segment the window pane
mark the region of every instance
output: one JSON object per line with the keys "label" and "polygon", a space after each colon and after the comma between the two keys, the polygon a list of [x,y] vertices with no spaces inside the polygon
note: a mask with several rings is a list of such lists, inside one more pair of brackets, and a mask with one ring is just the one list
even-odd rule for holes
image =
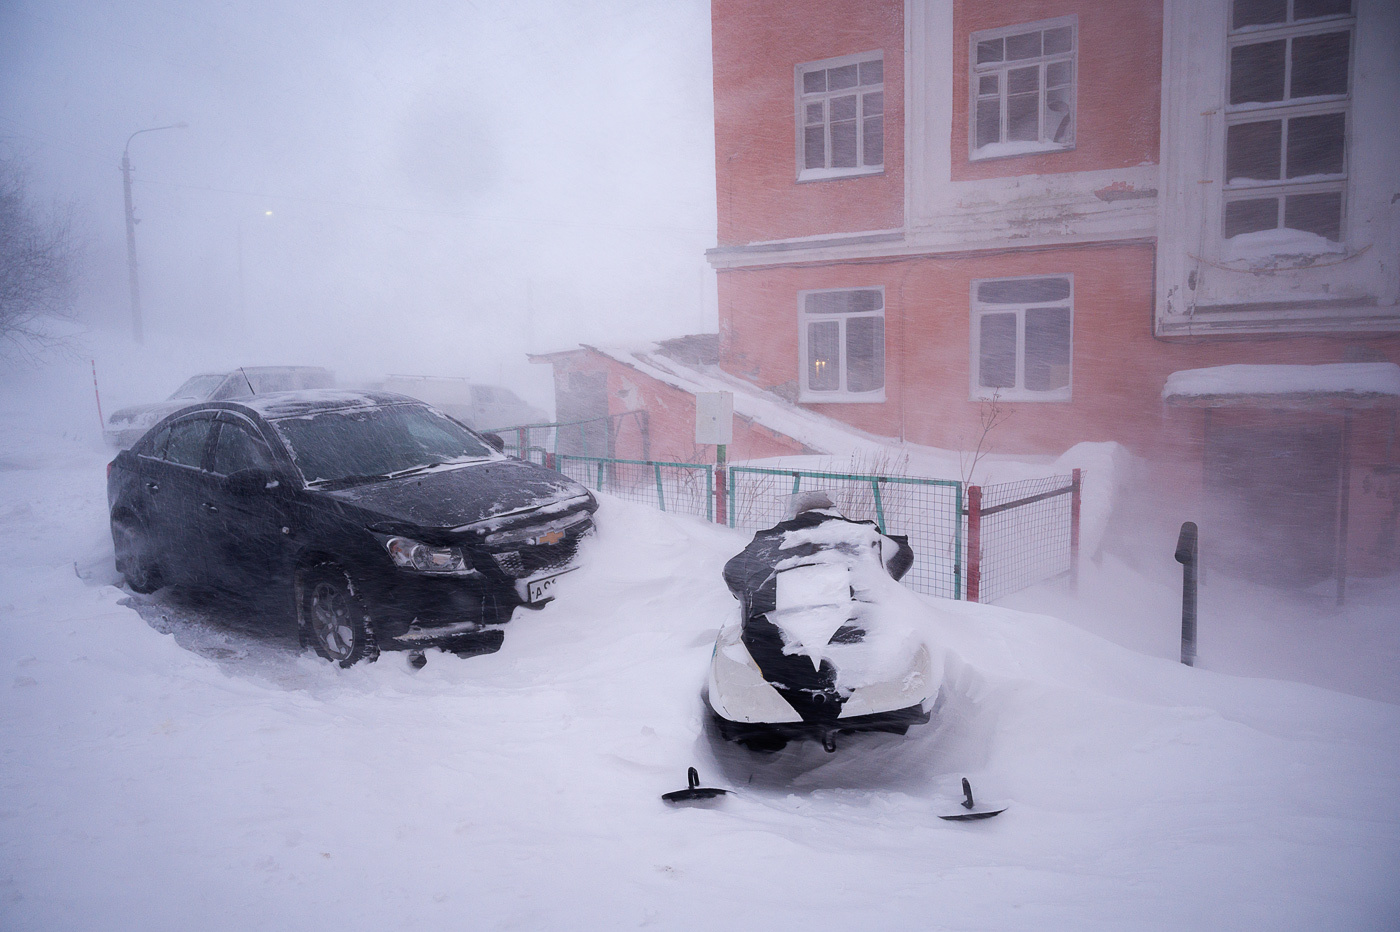
{"label": "window pane", "polygon": [[1008,94],[1029,93],[1039,92],[1039,66],[1034,67],[1014,69],[1007,72],[1007,84]]}
{"label": "window pane", "polygon": [[1283,100],[1285,64],[1285,41],[1280,40],[1236,47],[1231,54],[1230,104],[1277,101]]}
{"label": "window pane", "polygon": [[857,86],[857,65],[851,64],[834,68],[828,69],[828,90],[838,90]]}
{"label": "window pane", "polygon": [[1039,141],[1039,94],[1027,94],[1007,97],[1007,113],[1008,117],[1007,134],[1008,141]]}
{"label": "window pane", "polygon": [[839,391],[839,331],[840,325],[838,321],[825,321],[808,324],[808,388],[813,391]]}
{"label": "window pane", "polygon": [[1044,34],[1044,54],[1049,55],[1068,52],[1072,49],[1073,28],[1068,26],[1047,30]]}
{"label": "window pane", "polygon": [[1292,47],[1291,97],[1295,98],[1320,95],[1345,94],[1347,90],[1349,57],[1350,32],[1340,32],[1321,35],[1303,36],[1294,39]]}
{"label": "window pane", "polygon": [[1283,22],[1287,14],[1287,0],[1234,0],[1233,11],[1233,26],[1237,29],[1245,26]]}
{"label": "window pane", "polygon": [[263,448],[242,426],[225,423],[220,426],[212,457],[211,468],[213,472],[226,476],[243,469],[266,467],[270,465],[270,461]]}
{"label": "window pane", "polygon": [[1351,10],[1351,0],[1295,0],[1294,11],[1294,20],[1315,18],[1324,16],[1349,14]]}
{"label": "window pane", "polygon": [[857,126],[854,120],[842,122],[833,122],[830,127],[831,149],[831,162],[830,167],[835,168],[857,167]]}
{"label": "window pane", "polygon": [[1261,198],[1227,202],[1225,206],[1225,226],[1224,237],[1229,238],[1237,235],[1274,229],[1278,227],[1278,198]]}
{"label": "window pane", "polygon": [[1290,195],[1286,198],[1284,227],[1310,232],[1334,242],[1341,242],[1341,192]]}
{"label": "window pane", "polygon": [[863,112],[864,117],[868,117],[882,114],[883,110],[883,93],[878,91],[864,94],[862,102]]}
{"label": "window pane", "polygon": [[979,96],[995,95],[999,92],[999,79],[998,75],[987,75],[979,78],[978,92]]}
{"label": "window pane", "polygon": [[1006,60],[1011,61],[1037,57],[1041,56],[1041,34],[1039,31],[1006,37]]}
{"label": "window pane", "polygon": [[1001,115],[1000,102],[998,98],[978,99],[976,114],[976,135],[975,146],[979,147],[1001,141],[1000,133]]}
{"label": "window pane", "polygon": [[851,392],[864,392],[880,390],[883,386],[884,354],[884,322],[881,316],[850,318],[846,324],[847,390]]}
{"label": "window pane", "polygon": [[821,124],[824,120],[823,107],[823,103],[813,103],[806,106],[805,110],[806,114],[805,123],[808,125]]}
{"label": "window pane", "polygon": [[1072,79],[1073,69],[1072,62],[1066,61],[1049,63],[1046,68],[1046,87],[1061,87],[1069,85]]}
{"label": "window pane", "polygon": [[806,127],[804,134],[804,167],[808,169],[826,168],[824,147],[825,137],[824,125]]}
{"label": "window pane", "polygon": [[1278,120],[1238,124],[1227,127],[1226,164],[1227,183],[1234,183],[1241,180],[1278,180],[1281,175],[1282,122]]}
{"label": "window pane", "polygon": [[1016,334],[1017,322],[1015,313],[982,314],[979,323],[979,367],[978,371],[979,385],[986,388],[1014,387],[1016,370]]}
{"label": "window pane", "polygon": [[170,462],[200,468],[206,442],[213,422],[207,419],[197,419],[180,422],[172,426],[170,438],[165,451],[164,459]]}
{"label": "window pane", "polygon": [[1071,316],[1069,308],[1030,308],[1025,313],[1025,388],[1035,391],[1046,391],[1067,387],[1070,383],[1071,347]]}
{"label": "window pane", "polygon": [[998,39],[982,41],[977,44],[977,64],[995,62],[999,62],[1003,60],[1003,39]]}
{"label": "window pane", "polygon": [[1345,116],[1344,112],[1292,118],[1288,126],[1288,158],[1287,177],[1296,178],[1317,174],[1341,174],[1344,170],[1344,148]]}
{"label": "window pane", "polygon": [[860,83],[862,86],[879,85],[883,80],[883,66],[882,59],[860,63],[859,68]]}
{"label": "window pane", "polygon": [[855,119],[857,112],[857,98],[852,95],[833,98],[829,101],[830,113],[830,118],[833,122],[843,120],[850,120]]}
{"label": "window pane", "polygon": [[883,119],[880,115],[864,119],[863,154],[863,164],[867,166],[883,165]]}
{"label": "window pane", "polygon": [[1045,131],[1051,142],[1067,144],[1073,142],[1073,120],[1070,101],[1071,88],[1058,88],[1047,91],[1046,100]]}
{"label": "window pane", "polygon": [[803,74],[803,89],[804,93],[819,93],[826,90],[826,74],[825,70],[819,69],[820,70],[809,71]]}
{"label": "window pane", "polygon": [[1070,282],[1067,278],[1054,277],[1046,278],[1004,280],[982,282],[978,284],[977,295],[980,304],[1036,304],[1068,300],[1070,296]]}
{"label": "window pane", "polygon": [[850,290],[810,293],[805,296],[804,305],[805,312],[811,314],[829,314],[866,313],[883,310],[883,297],[880,291],[873,289],[856,289]]}

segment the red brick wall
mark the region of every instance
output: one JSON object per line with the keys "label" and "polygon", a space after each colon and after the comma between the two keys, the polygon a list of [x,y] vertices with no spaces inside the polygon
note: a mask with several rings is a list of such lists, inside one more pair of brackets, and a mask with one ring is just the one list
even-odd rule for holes
{"label": "red brick wall", "polygon": [[[834,232],[850,232],[896,228],[903,224],[903,139],[904,73],[903,0],[876,0],[857,4],[842,0],[808,0],[802,3],[779,3],[762,0],[712,0],[718,220],[718,242],[725,245]],[[879,49],[884,55],[885,169],[881,175],[797,183],[795,69],[798,64]]]}
{"label": "red brick wall", "polygon": [[[1162,0],[957,0],[954,9],[952,159],[952,176],[955,181],[999,177],[1119,168],[1158,162],[1161,82]],[[1033,22],[1077,13],[1079,32],[1076,145],[1072,150],[971,162],[968,157],[969,113],[969,37],[972,32]]]}

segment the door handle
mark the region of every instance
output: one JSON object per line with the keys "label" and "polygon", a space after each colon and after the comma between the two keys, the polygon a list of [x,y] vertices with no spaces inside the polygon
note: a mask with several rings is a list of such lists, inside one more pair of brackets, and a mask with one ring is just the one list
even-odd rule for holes
{"label": "door handle", "polygon": [[217,513],[219,509],[216,505],[208,502],[203,502],[202,507],[206,512],[213,513]]}
{"label": "door handle", "polygon": [[146,488],[151,492],[159,492],[159,486],[157,482],[150,480],[145,482]]}

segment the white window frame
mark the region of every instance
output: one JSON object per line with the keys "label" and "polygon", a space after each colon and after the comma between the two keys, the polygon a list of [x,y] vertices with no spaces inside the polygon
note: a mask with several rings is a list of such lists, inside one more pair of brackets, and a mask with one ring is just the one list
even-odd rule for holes
{"label": "white window frame", "polygon": [[[801,63],[794,68],[796,173],[798,182],[819,181],[884,173],[884,153],[887,147],[883,143],[887,122],[888,102],[884,94],[885,82],[883,78],[883,50],[876,50],[816,61]],[[856,96],[857,165],[853,167],[840,167],[806,168],[805,151],[806,105],[820,103],[823,108],[824,146],[824,163],[830,163],[830,98],[852,95]],[[804,76],[810,72],[851,65],[858,65],[878,60],[882,66],[882,79],[880,87],[883,102],[881,114],[882,156],[880,163],[865,165],[865,95],[872,92],[873,85],[864,88],[860,85],[839,90],[808,94],[804,93]]]}
{"label": "white window frame", "polygon": [[[969,35],[968,140],[969,160],[976,161],[1050,152],[1070,151],[1076,147],[1078,124],[1078,27],[1077,14],[1028,23],[974,32]],[[1007,71],[1038,65],[1039,126],[1036,141],[1010,141],[1006,139],[1008,115],[1007,98]],[[977,63],[979,43],[1037,31],[1042,32],[1067,26],[1071,28],[1071,47],[1069,51],[1008,62]],[[1061,143],[1046,139],[1045,117],[1047,88],[1046,73],[1048,65],[1069,61],[1071,74],[1068,95],[1070,99],[1070,141]],[[1000,102],[1000,141],[977,147],[977,110],[981,77],[996,75],[998,82],[997,96]]]}
{"label": "white window frame", "polygon": [[[856,286],[852,287],[804,290],[798,293],[797,309],[799,338],[799,401],[803,403],[883,403],[886,399],[885,390],[888,380],[888,341],[887,332],[883,325],[886,320],[885,290],[883,286]],[[847,373],[847,347],[846,324],[850,319],[879,317],[882,321],[881,386],[877,391],[851,392],[846,389]],[[839,390],[813,390],[809,387],[808,352],[808,324],[835,320],[840,323],[839,338]],[[877,311],[827,314],[807,313],[805,309],[807,296],[815,294],[851,292],[874,291],[880,294],[880,307]]]}
{"label": "white window frame", "polygon": [[[970,287],[970,401],[992,400],[1026,402],[1066,402],[1072,400],[1074,369],[1074,279],[1072,273],[1045,274],[977,279],[972,281]],[[1025,315],[1027,310],[1038,308],[1061,308],[1067,305],[1070,313],[1069,380],[1065,386],[1047,391],[1025,389]],[[988,387],[980,385],[980,359],[981,319],[985,314],[1014,313],[1016,317],[1016,385],[1008,387]],[[982,304],[978,297],[979,286],[987,283],[1037,279],[1062,279],[1069,283],[1069,298],[1062,300],[1017,304]]]}
{"label": "white window frame", "polygon": [[[1273,230],[1294,229],[1285,226],[1286,196],[1320,193],[1340,194],[1338,245],[1346,244],[1347,193],[1352,147],[1352,91],[1355,78],[1356,36],[1355,0],[1351,0],[1353,13],[1294,21],[1294,0],[1287,0],[1286,20],[1282,23],[1235,27],[1233,21],[1234,4],[1229,2],[1225,68],[1225,134],[1220,147],[1220,176],[1223,180],[1219,230],[1220,242],[1228,244],[1235,236],[1226,236],[1226,216],[1231,202],[1268,196],[1276,198],[1276,220]],[[1344,30],[1349,33],[1347,89],[1343,94],[1291,98],[1292,68],[1292,39]],[[1344,115],[1342,172],[1293,181],[1287,179],[1288,135],[1289,119],[1337,113]],[[1229,104],[1232,76],[1232,57],[1236,47],[1285,40],[1284,75],[1285,99],[1276,102]],[[1232,184],[1228,174],[1228,138],[1231,125],[1280,120],[1280,180],[1244,180]]]}

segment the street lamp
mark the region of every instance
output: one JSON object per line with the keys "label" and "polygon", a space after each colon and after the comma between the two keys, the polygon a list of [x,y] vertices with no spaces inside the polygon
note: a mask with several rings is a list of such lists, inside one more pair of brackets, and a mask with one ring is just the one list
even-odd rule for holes
{"label": "street lamp", "polygon": [[121,165],[124,187],[126,230],[132,312],[133,340],[138,344],[142,343],[143,338],[136,253],[135,248],[135,221],[132,194],[131,169],[129,158],[129,145],[136,135],[167,129],[184,129],[189,125],[185,122],[181,121],[174,124],[138,130],[129,136],[123,151]]}

